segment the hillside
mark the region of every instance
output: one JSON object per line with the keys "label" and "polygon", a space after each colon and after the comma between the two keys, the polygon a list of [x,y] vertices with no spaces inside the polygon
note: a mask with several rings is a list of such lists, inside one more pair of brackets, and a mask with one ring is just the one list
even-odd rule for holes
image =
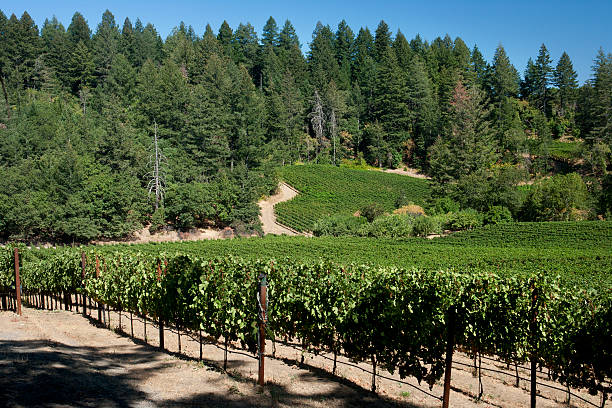
{"label": "hillside", "polygon": [[409,200],[421,206],[429,196],[430,192],[429,184],[427,180],[420,179],[399,175],[366,170],[360,170],[324,165],[297,165],[279,168],[279,177],[300,192],[298,196],[290,201],[279,203],[275,208],[278,221],[299,231],[306,231],[311,230],[315,222],[322,217],[330,215],[351,215],[368,204],[377,203],[384,207],[389,212],[396,208],[395,203],[403,195]]}

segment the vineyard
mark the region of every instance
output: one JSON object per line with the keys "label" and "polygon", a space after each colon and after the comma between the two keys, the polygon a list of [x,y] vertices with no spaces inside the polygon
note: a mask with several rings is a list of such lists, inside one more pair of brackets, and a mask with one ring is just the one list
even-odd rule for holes
{"label": "vineyard", "polygon": [[373,171],[352,169],[321,165],[301,165],[297,166],[286,166],[279,169],[281,178],[301,193],[290,201],[277,204],[275,210],[279,222],[300,231],[310,231],[316,221],[322,217],[330,215],[351,215],[365,206],[372,203],[377,203],[390,212],[395,209],[395,202],[402,195],[416,204],[422,205],[429,194],[429,185],[427,181],[410,177]]}
{"label": "vineyard", "polygon": [[[149,317],[158,323],[194,332],[202,331],[217,341],[237,343],[254,354],[257,350],[258,304],[256,293],[262,274],[267,275],[269,303],[266,336],[276,340],[291,339],[310,352],[328,352],[371,363],[374,371],[380,368],[404,377],[413,377],[431,386],[444,375],[447,347],[463,350],[474,356],[491,355],[511,365],[529,362],[549,370],[550,375],[566,387],[585,388],[601,394],[605,404],[612,375],[612,222],[554,222],[546,223],[520,223],[490,226],[433,240],[419,239],[395,240],[358,238],[340,239],[293,237],[275,237],[218,241],[38,250],[21,248],[20,270],[24,301],[44,305],[43,294],[69,305],[75,293],[115,309]],[[0,292],[15,288],[13,252],[8,248],[0,250]]]}
{"label": "vineyard", "polygon": [[[170,243],[156,243],[128,246],[132,250],[153,255],[163,252],[173,253],[178,252],[206,258],[233,256],[250,260],[271,258],[307,262],[318,259],[331,260],[341,264],[367,264],[375,266],[433,269],[450,269],[462,271],[491,272],[506,276],[525,275],[537,271],[554,276],[559,274],[562,283],[599,289],[603,287],[612,288],[612,222],[543,222],[539,223],[516,223],[492,225],[431,240],[416,238],[405,239],[359,238],[341,238],[327,237],[317,238],[268,236],[261,238]],[[127,246],[108,246],[95,249],[104,252],[125,251]],[[43,256],[48,250],[32,251],[31,256]]]}
{"label": "vineyard", "polygon": [[[611,347],[612,297],[609,291],[557,285],[556,277],[538,273],[510,277],[484,271],[465,273],[448,270],[341,265],[325,261],[314,262],[262,260],[247,260],[231,257],[213,259],[178,253],[146,254],[131,248],[123,251],[66,250],[48,251],[44,257],[35,258],[24,250],[21,271],[24,299],[29,300],[41,293],[61,298],[68,293],[79,293],[116,309],[149,316],[154,320],[193,331],[202,330],[217,340],[240,342],[245,349],[255,353],[257,342],[257,290],[260,274],[266,274],[269,283],[268,336],[278,339],[298,339],[306,350],[340,353],[358,361],[371,361],[373,366],[423,381],[431,386],[444,375],[446,349],[452,338],[452,346],[479,355],[494,355],[509,363],[521,364],[529,360],[549,369],[552,376],[568,386],[589,388],[592,392],[610,392],[608,380],[612,375]],[[2,250],[2,285],[14,285],[10,251]]]}

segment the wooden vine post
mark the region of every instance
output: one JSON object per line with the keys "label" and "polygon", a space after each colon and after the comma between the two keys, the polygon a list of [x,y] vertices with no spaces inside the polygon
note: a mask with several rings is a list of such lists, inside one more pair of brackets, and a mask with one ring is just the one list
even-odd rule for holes
{"label": "wooden vine post", "polygon": [[[96,278],[98,279],[100,275],[100,263],[98,255],[96,255],[96,262],[95,266],[96,274]],[[98,320],[101,324],[102,320],[102,311],[101,304],[98,300],[96,303],[97,303]]]}
{"label": "wooden vine post", "polygon": [[19,253],[18,248],[15,248],[14,251],[15,274],[16,306],[16,311],[18,315],[22,315],[21,304],[21,284],[20,280],[19,259]]}
{"label": "wooden vine post", "polygon": [[258,353],[259,361],[258,384],[262,386],[265,384],[264,373],[265,375],[264,364],[265,342],[265,328],[267,324],[267,307],[268,303],[266,274],[262,273],[259,277],[260,280],[259,285],[259,290],[257,296],[259,312],[259,348]]}
{"label": "wooden vine post", "polygon": [[[159,348],[160,350],[164,350],[164,330],[163,319],[160,315],[159,320]],[[161,279],[161,272],[162,274],[161,267],[161,262],[158,261],[157,272],[157,278],[159,282]]]}
{"label": "wooden vine post", "polygon": [[451,306],[448,311],[448,321],[447,342],[446,349],[445,370],[444,377],[443,408],[449,408],[450,397],[451,383],[452,357],[454,349],[454,342],[455,320],[455,311],[454,306]]}
{"label": "wooden vine post", "polygon": [[[82,272],[83,286],[83,290],[85,287],[85,272],[86,258],[85,253],[83,250],[81,253],[81,264]],[[83,310],[82,313],[85,317],[87,312],[86,307],[86,300],[85,291],[84,289],[81,297],[82,299],[82,306]]]}
{"label": "wooden vine post", "polygon": [[538,361],[537,352],[537,308],[538,294],[537,287],[534,286],[532,293],[531,313],[530,328],[530,338],[531,353],[530,357],[531,371],[530,408],[536,408],[537,382],[537,359]]}

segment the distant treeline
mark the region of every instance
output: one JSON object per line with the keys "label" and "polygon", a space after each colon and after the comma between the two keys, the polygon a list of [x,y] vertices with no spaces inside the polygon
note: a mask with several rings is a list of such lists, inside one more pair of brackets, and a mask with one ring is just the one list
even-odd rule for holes
{"label": "distant treeline", "polygon": [[[208,24],[202,37],[182,23],[163,41],[153,25],[126,19],[121,28],[108,10],[93,32],[81,13],[75,13],[67,29],[54,16],[39,29],[28,14],[6,17],[0,10],[0,83],[2,87],[0,118],[0,237],[16,239],[84,240],[122,237],[150,222],[155,230],[169,223],[181,228],[212,225],[248,230],[258,227],[256,199],[276,186],[273,166],[302,161],[339,164],[342,159],[362,159],[375,166],[396,167],[406,164],[430,173],[439,194],[451,194],[458,182],[499,173],[499,165],[533,173],[549,172],[548,151],[553,138],[584,140],[580,170],[596,179],[599,193],[605,185],[612,141],[612,55],[600,50],[595,57],[592,78],[580,87],[569,56],[563,52],[555,64],[544,44],[521,78],[500,44],[489,64],[475,45],[471,50],[460,38],[407,39],[399,30],[394,36],[382,20],[374,33],[363,27],[355,34],[344,20],[334,29],[318,22],[305,56],[293,26],[288,20],[281,27],[270,17],[259,37],[251,24],[241,24],[233,30],[225,21],[216,34]],[[157,174],[159,203],[147,189]],[[153,134],[159,136],[158,155],[154,154]]]}

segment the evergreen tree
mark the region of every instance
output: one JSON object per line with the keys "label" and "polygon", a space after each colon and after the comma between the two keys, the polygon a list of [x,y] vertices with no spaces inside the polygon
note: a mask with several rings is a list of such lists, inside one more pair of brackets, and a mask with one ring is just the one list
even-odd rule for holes
{"label": "evergreen tree", "polygon": [[393,43],[392,47],[395,52],[397,58],[398,64],[402,70],[407,71],[413,57],[411,48],[407,40],[403,34],[399,29]]}
{"label": "evergreen tree", "polygon": [[270,16],[263,28],[262,35],[262,44],[264,47],[269,47],[276,48],[279,44],[279,36],[278,27],[276,22],[273,17]]}
{"label": "evergreen tree", "polygon": [[591,114],[594,122],[588,138],[591,144],[599,142],[608,145],[612,150],[612,53],[605,54],[602,48],[600,49],[595,59],[593,67],[593,102],[591,110]]}
{"label": "evergreen tree", "polygon": [[534,65],[534,70],[533,85],[534,87],[532,95],[538,109],[546,115],[549,115],[549,86],[551,82],[553,70],[551,65],[552,61],[546,47],[543,43],[540,48],[538,56]]}
{"label": "evergreen tree", "polygon": [[335,54],[338,66],[339,66],[339,84],[342,89],[350,89],[351,69],[351,51],[354,40],[354,36],[353,32],[346,22],[343,19],[339,24],[335,35],[334,42]]}
{"label": "evergreen tree", "polygon": [[46,20],[41,31],[41,35],[43,43],[43,59],[45,66],[49,68],[52,76],[62,85],[68,85],[68,81],[66,69],[67,67],[67,58],[69,54],[69,44],[65,30],[62,24],[54,16],[51,21]]}
{"label": "evergreen tree", "polygon": [[494,56],[492,69],[491,88],[492,98],[498,105],[502,102],[504,98],[517,96],[519,88],[519,78],[518,73],[510,61],[501,43],[497,48]]}
{"label": "evergreen tree", "polygon": [[388,26],[384,20],[381,20],[376,30],[374,43],[375,57],[376,62],[381,62],[385,56],[387,49],[391,47],[392,43],[391,34],[390,30]]}
{"label": "evergreen tree", "polygon": [[554,74],[554,84],[559,90],[560,106],[561,116],[564,116],[567,111],[572,108],[576,97],[576,92],[578,87],[577,74],[574,69],[569,55],[564,51],[558,62]]}
{"label": "evergreen tree", "polygon": [[68,70],[67,75],[67,81],[71,90],[74,95],[79,95],[79,91],[89,87],[93,86],[94,80],[95,66],[92,53],[88,47],[86,46],[84,41],[79,41],[73,49],[69,56]]}
{"label": "evergreen tree", "polygon": [[426,164],[427,151],[434,142],[437,134],[437,120],[438,116],[437,105],[431,82],[427,75],[425,65],[420,57],[416,57],[410,65],[407,78],[408,96],[408,108],[413,112],[412,131],[412,139],[415,145],[416,158],[415,163],[424,168]]}
{"label": "evergreen tree", "polygon": [[136,43],[134,28],[129,18],[126,16],[121,32],[120,51],[128,60],[132,65],[136,65],[135,51]]}
{"label": "evergreen tree", "polygon": [[163,54],[163,44],[162,40],[154,26],[149,23],[143,28],[142,23],[138,18],[134,27],[134,49],[133,60],[132,62],[135,67],[140,67],[149,59],[157,63],[161,63]]}
{"label": "evergreen tree", "polygon": [[310,52],[308,57],[313,85],[320,90],[324,90],[331,79],[337,81],[339,76],[339,67],[335,55],[333,33],[329,26],[323,26],[319,21],[313,33],[313,40],[310,45]]}
{"label": "evergreen tree", "polygon": [[521,95],[524,99],[531,99],[532,95],[536,92],[536,75],[537,77],[536,67],[531,57],[530,59],[529,57],[524,74],[524,79],[521,83],[520,91]]}
{"label": "evergreen tree", "polygon": [[102,82],[105,80],[111,68],[114,57],[119,53],[120,43],[120,37],[119,30],[112,13],[108,9],[103,14],[101,23],[98,26],[96,32],[93,37],[93,48],[94,60],[96,68],[96,73]]}
{"label": "evergreen tree", "polygon": [[290,21],[286,20],[281,31],[279,35],[279,44],[281,48],[287,49],[291,49],[296,46],[299,48],[300,44],[295,29]]}
{"label": "evergreen tree", "polygon": [[352,74],[352,83],[358,85],[362,96],[361,106],[357,109],[362,113],[362,120],[370,120],[372,113],[372,101],[376,75],[376,65],[374,59],[374,41],[370,31],[366,28],[361,28],[355,40],[352,53],[353,57]]}
{"label": "evergreen tree", "polygon": [[475,77],[475,82],[480,88],[489,92],[489,86],[490,82],[489,78],[490,68],[476,45],[475,45],[472,51],[471,56],[471,68],[474,73]]}
{"label": "evergreen tree", "polygon": [[84,18],[79,12],[75,12],[73,16],[70,24],[67,29],[67,35],[70,42],[75,46],[80,42],[78,41],[83,41],[86,46],[89,46],[91,39],[91,31],[86,20]]}
{"label": "evergreen tree", "polygon": [[253,26],[249,23],[245,24],[240,23],[235,32],[232,39],[234,61],[239,64],[244,64],[250,72],[252,77],[254,77],[254,68],[258,62],[259,44],[258,38]]}
{"label": "evergreen tree", "polygon": [[233,48],[231,43],[233,38],[233,32],[227,21],[224,20],[219,30],[217,37],[219,43],[223,49],[225,54],[226,55],[231,58],[233,57]]}
{"label": "evergreen tree", "polygon": [[459,81],[456,86],[451,104],[452,125],[443,138],[439,138],[431,148],[430,173],[438,188],[444,189],[464,178],[480,171],[489,169],[493,163],[497,160],[496,145],[487,117],[488,113],[483,92],[475,87],[467,88]]}
{"label": "evergreen tree", "polygon": [[168,58],[172,59],[174,63],[180,67],[182,71],[188,75],[190,81],[193,81],[194,71],[198,73],[200,69],[195,61],[195,47],[194,43],[196,39],[191,26],[187,27],[182,21],[179,26],[174,28],[164,44],[165,54]]}
{"label": "evergreen tree", "polygon": [[400,154],[402,147],[409,137],[411,114],[408,104],[408,99],[406,81],[406,77],[403,71],[399,68],[395,53],[391,48],[387,48],[386,52],[379,65],[376,78],[376,84],[373,101],[373,112],[386,134],[386,141],[391,149],[390,154]]}

